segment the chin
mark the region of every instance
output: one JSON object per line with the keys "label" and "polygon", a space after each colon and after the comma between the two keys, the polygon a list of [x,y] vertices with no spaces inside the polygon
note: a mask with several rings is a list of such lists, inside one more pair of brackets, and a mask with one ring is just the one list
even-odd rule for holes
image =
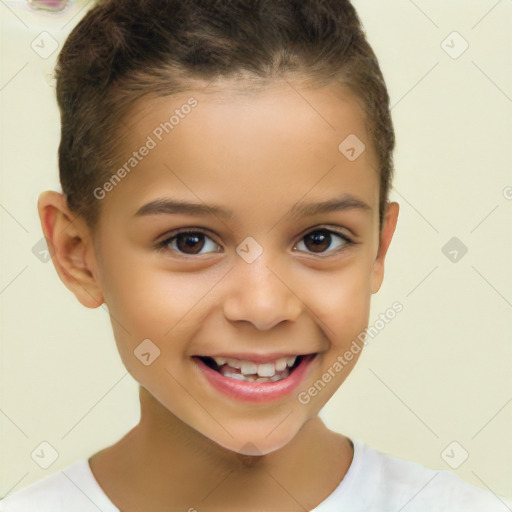
{"label": "chin", "polygon": [[302,425],[279,424],[279,421],[273,421],[271,425],[266,422],[264,427],[255,425],[248,428],[247,423],[242,427],[238,429],[234,429],[226,425],[225,428],[232,436],[224,432],[225,435],[219,436],[207,436],[209,439],[225,449],[242,455],[253,456],[258,456],[267,455],[282,448],[292,441],[300,430]]}

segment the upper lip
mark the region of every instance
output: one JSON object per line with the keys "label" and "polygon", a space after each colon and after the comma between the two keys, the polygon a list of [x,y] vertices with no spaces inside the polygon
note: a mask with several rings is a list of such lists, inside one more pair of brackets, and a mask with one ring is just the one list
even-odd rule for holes
{"label": "upper lip", "polygon": [[303,356],[316,354],[313,352],[308,353],[292,352],[294,353],[286,352],[275,352],[277,353],[266,354],[244,353],[220,353],[212,355],[210,354],[204,354],[194,356],[196,357],[208,357],[212,358],[217,357],[231,358],[234,359],[250,361],[256,363],[262,363],[272,362],[282,358],[289,358],[295,356]]}

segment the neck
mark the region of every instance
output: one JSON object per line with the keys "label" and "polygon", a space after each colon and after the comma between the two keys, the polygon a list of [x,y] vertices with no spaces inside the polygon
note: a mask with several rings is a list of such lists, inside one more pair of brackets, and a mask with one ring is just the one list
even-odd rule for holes
{"label": "neck", "polygon": [[[168,507],[169,503],[182,506],[187,511],[194,502],[198,510],[214,508],[229,510],[230,503],[235,511],[241,507],[245,510],[270,510],[269,503],[275,504],[275,509],[308,510],[316,506],[336,488],[348,469],[352,460],[353,449],[349,439],[329,430],[317,416],[309,420],[287,445],[269,454],[257,456],[243,455],[227,450],[190,427],[168,411],[144,388],[140,387],[141,419],[139,424],[117,444],[113,445],[110,460],[117,460],[117,468],[112,466],[103,472],[119,472],[119,467],[123,467],[123,477],[132,489],[150,489],[155,507]],[[124,511],[130,511],[129,506],[119,506]],[[251,505],[247,503],[247,497],[251,497]],[[147,508],[147,498],[143,502]],[[118,506],[123,503],[121,497]],[[101,470],[98,466],[98,476]]]}

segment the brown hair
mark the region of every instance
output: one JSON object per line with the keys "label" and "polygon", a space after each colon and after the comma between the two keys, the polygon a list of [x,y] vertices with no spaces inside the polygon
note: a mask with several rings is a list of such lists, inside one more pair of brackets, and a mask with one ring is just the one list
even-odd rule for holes
{"label": "brown hair", "polygon": [[61,115],[61,138],[58,157],[61,186],[71,211],[84,218],[93,230],[100,215],[101,203],[92,192],[112,175],[109,164],[121,143],[119,133],[127,113],[141,97],[148,95],[164,96],[189,90],[192,86],[219,78],[241,79],[253,84],[272,80],[287,73],[312,78],[319,84],[342,83],[355,93],[363,108],[367,128],[378,158],[380,178],[380,214],[381,226],[393,173],[392,155],[395,143],[387,90],[377,59],[366,38],[356,11],[348,0],[99,0],[70,33],[60,53],[56,67],[57,97]]}

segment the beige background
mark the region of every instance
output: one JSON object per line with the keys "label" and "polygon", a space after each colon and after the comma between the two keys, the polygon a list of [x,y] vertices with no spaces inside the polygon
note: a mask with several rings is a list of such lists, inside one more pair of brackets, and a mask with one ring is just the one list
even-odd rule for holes
{"label": "beige background", "polygon": [[[390,91],[398,143],[394,197],[402,205],[399,226],[390,250],[384,287],[374,299],[371,323],[396,300],[405,308],[368,345],[355,371],[321,413],[328,426],[363,440],[375,448],[439,469],[449,469],[474,484],[512,498],[512,374],[511,321],[512,303],[511,156],[512,82],[512,2],[491,0],[358,0],[354,1],[379,59]],[[0,303],[1,311],[1,393],[0,497],[119,440],[138,420],[137,385],[122,366],[115,347],[106,309],[86,310],[60,282],[51,262],[42,262],[32,251],[42,236],[35,206],[40,190],[59,190],[56,153],[59,140],[59,118],[50,75],[59,47],[86,10],[81,2],[60,16],[34,14],[22,2],[4,1],[0,3],[2,66],[0,86],[2,144],[0,197],[1,247]],[[58,452],[58,459],[45,471],[30,456],[44,440]],[[468,248],[467,254],[454,263],[441,250],[454,235]],[[30,46],[51,51],[51,37],[60,45],[54,53],[43,58]],[[457,30],[470,46],[459,58],[451,58],[463,46],[452,32]],[[456,470],[448,466],[460,460],[466,451],[469,456]]]}

